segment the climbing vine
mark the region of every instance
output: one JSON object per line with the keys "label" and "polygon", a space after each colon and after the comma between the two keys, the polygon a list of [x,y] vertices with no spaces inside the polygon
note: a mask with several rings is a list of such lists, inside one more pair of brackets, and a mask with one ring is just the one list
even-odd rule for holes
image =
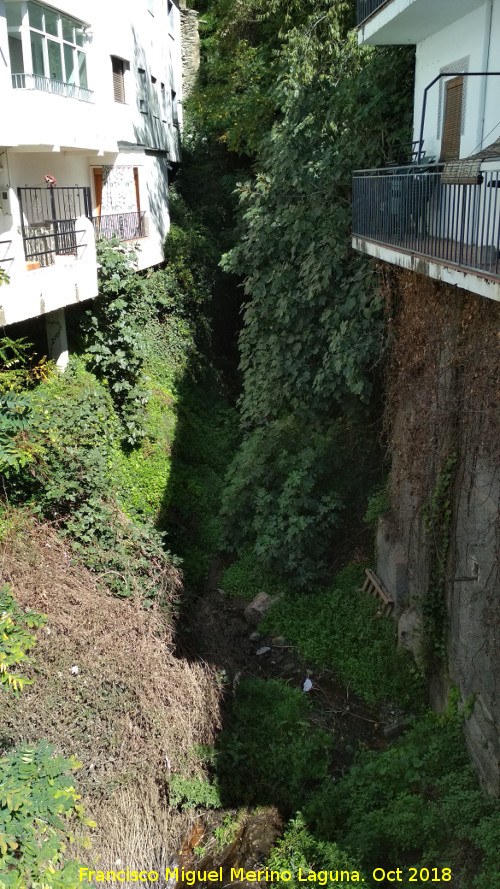
{"label": "climbing vine", "polygon": [[430,568],[428,590],[421,603],[423,622],[422,647],[422,659],[428,673],[439,664],[443,664],[445,660],[446,646],[447,611],[445,593],[447,559],[450,543],[450,529],[452,512],[451,499],[454,471],[457,461],[457,456],[454,452],[448,459],[439,475],[429,506],[423,510],[423,524],[430,552]]}

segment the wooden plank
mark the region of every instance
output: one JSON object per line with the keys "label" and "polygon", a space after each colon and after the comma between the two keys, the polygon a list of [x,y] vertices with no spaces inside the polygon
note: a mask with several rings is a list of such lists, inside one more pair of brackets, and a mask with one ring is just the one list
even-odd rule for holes
{"label": "wooden plank", "polygon": [[383,606],[382,612],[385,616],[389,616],[393,609],[394,605],[394,601],[390,595],[385,589],[373,571],[369,569],[365,569],[365,581],[360,591],[364,592],[377,598],[382,602]]}

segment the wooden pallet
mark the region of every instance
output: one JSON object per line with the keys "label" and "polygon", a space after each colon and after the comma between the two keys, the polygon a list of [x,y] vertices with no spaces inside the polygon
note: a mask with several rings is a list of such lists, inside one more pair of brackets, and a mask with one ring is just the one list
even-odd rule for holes
{"label": "wooden pallet", "polygon": [[366,577],[363,585],[361,591],[365,592],[378,598],[383,603],[382,613],[388,618],[392,612],[394,605],[394,601],[390,595],[385,589],[373,571],[366,569],[365,572]]}

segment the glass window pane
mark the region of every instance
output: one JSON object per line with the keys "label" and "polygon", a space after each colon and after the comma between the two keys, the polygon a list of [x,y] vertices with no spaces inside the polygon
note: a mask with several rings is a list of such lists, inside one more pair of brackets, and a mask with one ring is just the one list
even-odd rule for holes
{"label": "glass window pane", "polygon": [[43,12],[42,7],[37,4],[38,3],[30,2],[28,4],[29,18],[29,22],[30,26],[39,30],[43,30]]}
{"label": "glass window pane", "polygon": [[22,8],[20,2],[14,3],[6,3],[6,12],[7,24],[8,28],[14,27],[16,28],[21,26],[22,20]]}
{"label": "glass window pane", "polygon": [[63,81],[62,56],[62,48],[60,44],[48,39],[49,76],[52,80]]}
{"label": "glass window pane", "polygon": [[86,56],[84,52],[78,51],[79,78],[79,82],[80,86],[84,88],[88,88],[87,71],[86,60]]}
{"label": "glass window pane", "polygon": [[64,43],[64,52],[65,74],[65,82],[71,84],[76,84],[75,56],[75,51],[72,46]]}
{"label": "glass window pane", "polygon": [[77,25],[75,28],[76,40],[76,44],[79,46],[83,46],[85,41],[85,39],[84,30],[82,26]]}
{"label": "glass window pane", "polygon": [[63,38],[64,40],[74,44],[75,42],[74,28],[75,24],[72,20],[62,16],[62,24]]}
{"label": "glass window pane", "polygon": [[59,14],[56,11],[45,8],[45,29],[47,33],[57,37],[59,36],[58,27]]}
{"label": "glass window pane", "polygon": [[43,48],[44,39],[41,35],[31,32],[31,43],[32,61],[33,73],[37,75],[45,76]]}

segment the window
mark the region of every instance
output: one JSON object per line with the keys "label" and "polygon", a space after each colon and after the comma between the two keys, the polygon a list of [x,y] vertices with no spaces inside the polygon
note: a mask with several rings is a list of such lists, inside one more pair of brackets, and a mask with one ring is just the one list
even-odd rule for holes
{"label": "window", "polygon": [[160,88],[161,110],[162,119],[165,124],[167,121],[168,110],[167,107],[167,96],[166,92],[165,83],[161,82]]}
{"label": "window", "polygon": [[150,13],[150,14],[154,16],[154,0],[148,0],[148,10]]}
{"label": "window", "polygon": [[138,68],[138,98],[139,108],[140,112],[145,114],[148,112],[147,89],[146,70],[142,68]]}
{"label": "window", "polygon": [[[59,82],[87,88],[88,83],[86,55],[84,47],[85,41],[84,27],[82,23],[61,14],[56,10],[44,6],[35,2],[28,2],[28,13],[31,53],[31,65],[33,74]],[[14,67],[19,68],[21,61],[19,57],[19,48],[13,44],[13,52],[11,58],[11,66],[14,74]]]}
{"label": "window", "polygon": [[446,90],[444,120],[441,147],[441,160],[445,161],[458,159],[460,154],[460,147],[462,124],[463,96],[463,86],[464,80],[462,76],[450,79],[446,84]]}
{"label": "window", "polygon": [[177,95],[175,91],[171,89],[171,98],[172,114],[172,118],[174,126],[178,126],[179,123],[178,114]]}
{"label": "window", "polygon": [[112,66],[114,102],[125,103],[125,77],[124,79],[125,71],[128,66],[124,60],[117,57],[111,56]]}
{"label": "window", "polygon": [[168,8],[169,28],[172,33],[174,30],[174,5],[172,1],[173,0],[168,0],[167,6]]}

